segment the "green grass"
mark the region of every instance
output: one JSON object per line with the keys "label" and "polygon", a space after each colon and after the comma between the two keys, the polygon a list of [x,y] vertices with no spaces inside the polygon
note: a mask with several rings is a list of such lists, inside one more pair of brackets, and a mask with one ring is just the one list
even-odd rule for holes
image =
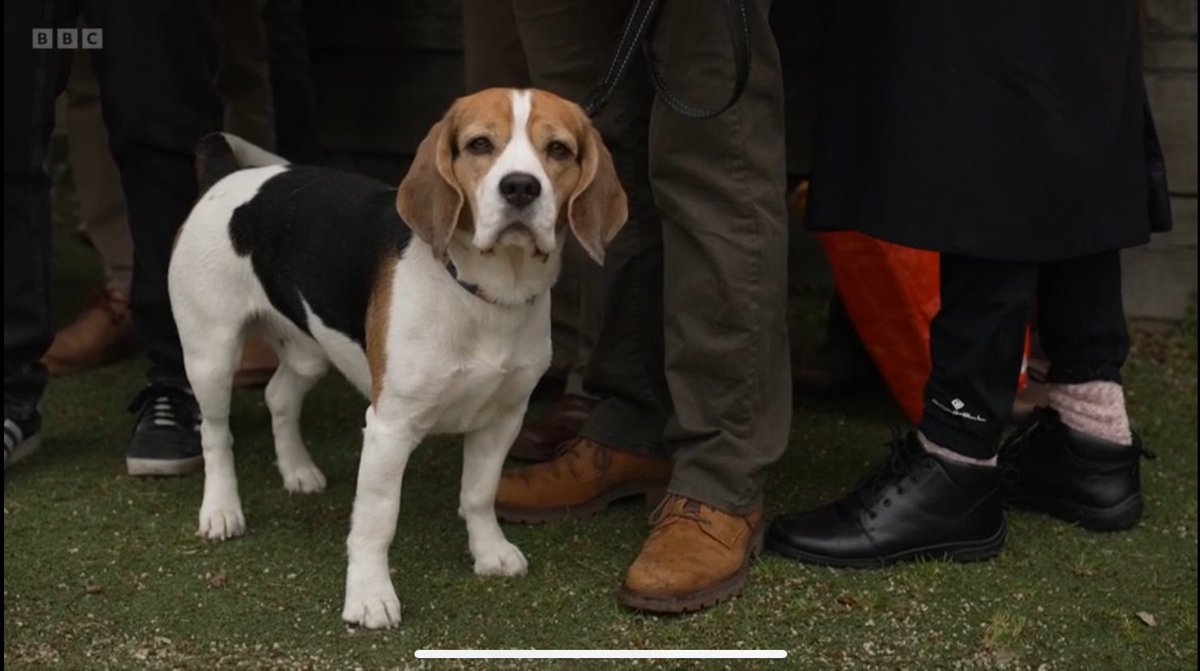
{"label": "green grass", "polygon": [[[137,360],[92,373],[53,381],[46,399],[46,447],[35,457],[4,476],[4,663],[18,669],[169,668],[660,669],[1183,669],[1196,667],[1197,600],[1197,333],[1195,315],[1167,334],[1139,334],[1127,373],[1130,406],[1138,428],[1160,459],[1145,464],[1146,518],[1133,532],[1099,536],[1035,515],[1012,514],[1008,546],[996,561],[977,565],[921,564],[875,571],[843,571],[801,566],[770,555],[754,563],[746,595],[698,615],[662,618],[630,614],[617,607],[615,592],[647,529],[646,509],[630,505],[588,522],[508,530],[531,562],[529,576],[511,580],[479,579],[471,573],[464,528],[455,515],[460,451],[456,440],[430,441],[410,462],[391,562],[405,614],[401,628],[386,632],[351,631],[340,622],[344,557],[364,402],[333,375],[309,396],[304,424],[307,441],[330,486],[321,496],[288,496],[272,464],[269,417],[259,392],[235,394],[233,428],[248,535],[232,542],[208,543],[193,537],[203,478],[136,480],[123,475],[123,447],[131,423],[123,404],[141,385],[142,365]],[[770,475],[768,514],[824,501],[847,488],[884,450],[882,443],[899,416],[885,398],[871,394],[845,399],[797,399],[791,449]],[[415,660],[413,650],[424,648],[784,648],[789,659],[769,662],[481,663]],[[69,316],[95,277],[94,260],[68,235],[60,235],[60,316]],[[814,300],[798,305],[800,330],[812,334],[820,317]],[[1143,624],[1138,612],[1151,614],[1157,625]]]}

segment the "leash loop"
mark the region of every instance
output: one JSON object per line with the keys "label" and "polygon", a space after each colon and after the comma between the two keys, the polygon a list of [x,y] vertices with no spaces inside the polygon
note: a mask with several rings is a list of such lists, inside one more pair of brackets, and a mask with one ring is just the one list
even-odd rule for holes
{"label": "leash loop", "polygon": [[673,93],[667,84],[648,38],[652,34],[661,0],[636,0],[624,27],[608,69],[604,77],[581,104],[588,117],[595,117],[604,109],[616,88],[627,72],[635,50],[641,45],[646,59],[651,82],[658,96],[675,112],[687,118],[706,119],[716,117],[731,107],[742,95],[748,80],[751,60],[750,49],[750,33],[745,7],[745,0],[723,0],[726,27],[730,39],[735,71],[734,89],[726,102],[717,108],[707,109],[691,105]]}

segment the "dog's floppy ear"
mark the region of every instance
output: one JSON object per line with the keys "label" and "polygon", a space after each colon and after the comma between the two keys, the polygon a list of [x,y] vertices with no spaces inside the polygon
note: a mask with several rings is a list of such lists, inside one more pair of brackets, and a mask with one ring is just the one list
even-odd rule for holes
{"label": "dog's floppy ear", "polygon": [[603,265],[606,247],[627,220],[628,212],[627,198],[617,176],[610,153],[604,145],[599,133],[589,125],[581,150],[582,170],[580,178],[568,201],[568,216],[569,226],[585,251],[599,264]]}
{"label": "dog's floppy ear", "polygon": [[410,169],[397,190],[396,207],[399,215],[419,237],[431,246],[436,257],[443,258],[463,207],[464,196],[452,169],[452,133],[448,117],[433,125],[425,139],[420,144]]}

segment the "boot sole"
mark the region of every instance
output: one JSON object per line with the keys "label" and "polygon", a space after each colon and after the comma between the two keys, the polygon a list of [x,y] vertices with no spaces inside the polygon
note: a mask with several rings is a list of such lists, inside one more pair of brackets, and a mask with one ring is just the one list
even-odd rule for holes
{"label": "boot sole", "polygon": [[682,614],[704,610],[740,594],[744,589],[748,579],[750,561],[762,554],[764,546],[765,523],[756,532],[749,551],[746,555],[740,568],[734,575],[718,584],[686,595],[662,596],[640,593],[623,587],[618,598],[621,605],[634,610],[664,614]]}
{"label": "boot sole", "polygon": [[1141,493],[1136,493],[1116,504],[1101,508],[1084,506],[1066,501],[1047,499],[1030,495],[1015,494],[1006,498],[1004,502],[1007,507],[1043,513],[1091,531],[1100,532],[1113,532],[1127,530],[1137,525],[1143,516],[1144,502]]}
{"label": "boot sole", "polygon": [[942,544],[918,548],[887,556],[874,558],[848,558],[816,554],[794,548],[787,541],[772,534],[768,541],[768,547],[773,551],[786,557],[806,563],[841,568],[878,568],[911,561],[947,560],[960,563],[968,563],[992,559],[1000,553],[1005,543],[1007,532],[1007,523],[1003,521],[997,532],[992,536],[983,540]]}
{"label": "boot sole", "polygon": [[126,458],[127,471],[130,476],[176,476],[189,474],[201,470],[204,464],[203,456],[198,456],[193,458],[170,460],[162,459]]}
{"label": "boot sole", "polygon": [[535,525],[553,522],[574,521],[591,518],[605,511],[617,501],[638,496],[644,497],[647,505],[651,507],[657,505],[666,495],[667,481],[657,481],[633,483],[609,490],[588,501],[578,505],[552,508],[527,508],[511,506],[495,505],[495,512],[498,519],[504,522],[529,525]]}
{"label": "boot sole", "polygon": [[4,465],[5,469],[14,465],[30,457],[41,448],[42,442],[41,432],[27,438],[16,445],[13,450],[9,453],[7,461]]}

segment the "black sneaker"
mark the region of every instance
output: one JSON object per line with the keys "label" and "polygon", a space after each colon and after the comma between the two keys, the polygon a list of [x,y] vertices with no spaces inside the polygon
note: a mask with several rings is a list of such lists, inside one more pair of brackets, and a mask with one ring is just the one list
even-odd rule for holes
{"label": "black sneaker", "polygon": [[992,558],[1002,550],[1007,531],[998,494],[1000,477],[999,468],[953,463],[930,456],[922,447],[915,432],[905,440],[898,437],[891,442],[892,453],[886,462],[879,466],[845,498],[811,511],[782,515],[771,522],[766,541],[771,550],[803,562],[842,567],[878,567],[909,560],[942,559],[973,561]]}
{"label": "black sneaker", "polygon": [[30,456],[41,447],[41,420],[40,415],[35,414],[29,419],[15,419],[6,416],[4,420],[4,468],[17,463]]}
{"label": "black sneaker", "polygon": [[190,391],[172,387],[151,385],[142,390],[130,403],[129,410],[136,415],[136,424],[126,454],[127,471],[131,476],[159,476],[182,475],[196,471],[204,467],[199,429],[201,415],[195,399]]}
{"label": "black sneaker", "polygon": [[1154,459],[1154,455],[1143,447],[1140,438],[1134,433],[1132,445],[1122,445],[1087,436],[1065,425],[1056,410],[1040,407],[1027,424],[1004,442],[999,455],[1000,465],[1004,472],[1003,499],[1009,506],[1037,510],[1093,531],[1116,531],[1134,527],[1143,515],[1144,504],[1140,489],[1140,462],[1143,457]]}

